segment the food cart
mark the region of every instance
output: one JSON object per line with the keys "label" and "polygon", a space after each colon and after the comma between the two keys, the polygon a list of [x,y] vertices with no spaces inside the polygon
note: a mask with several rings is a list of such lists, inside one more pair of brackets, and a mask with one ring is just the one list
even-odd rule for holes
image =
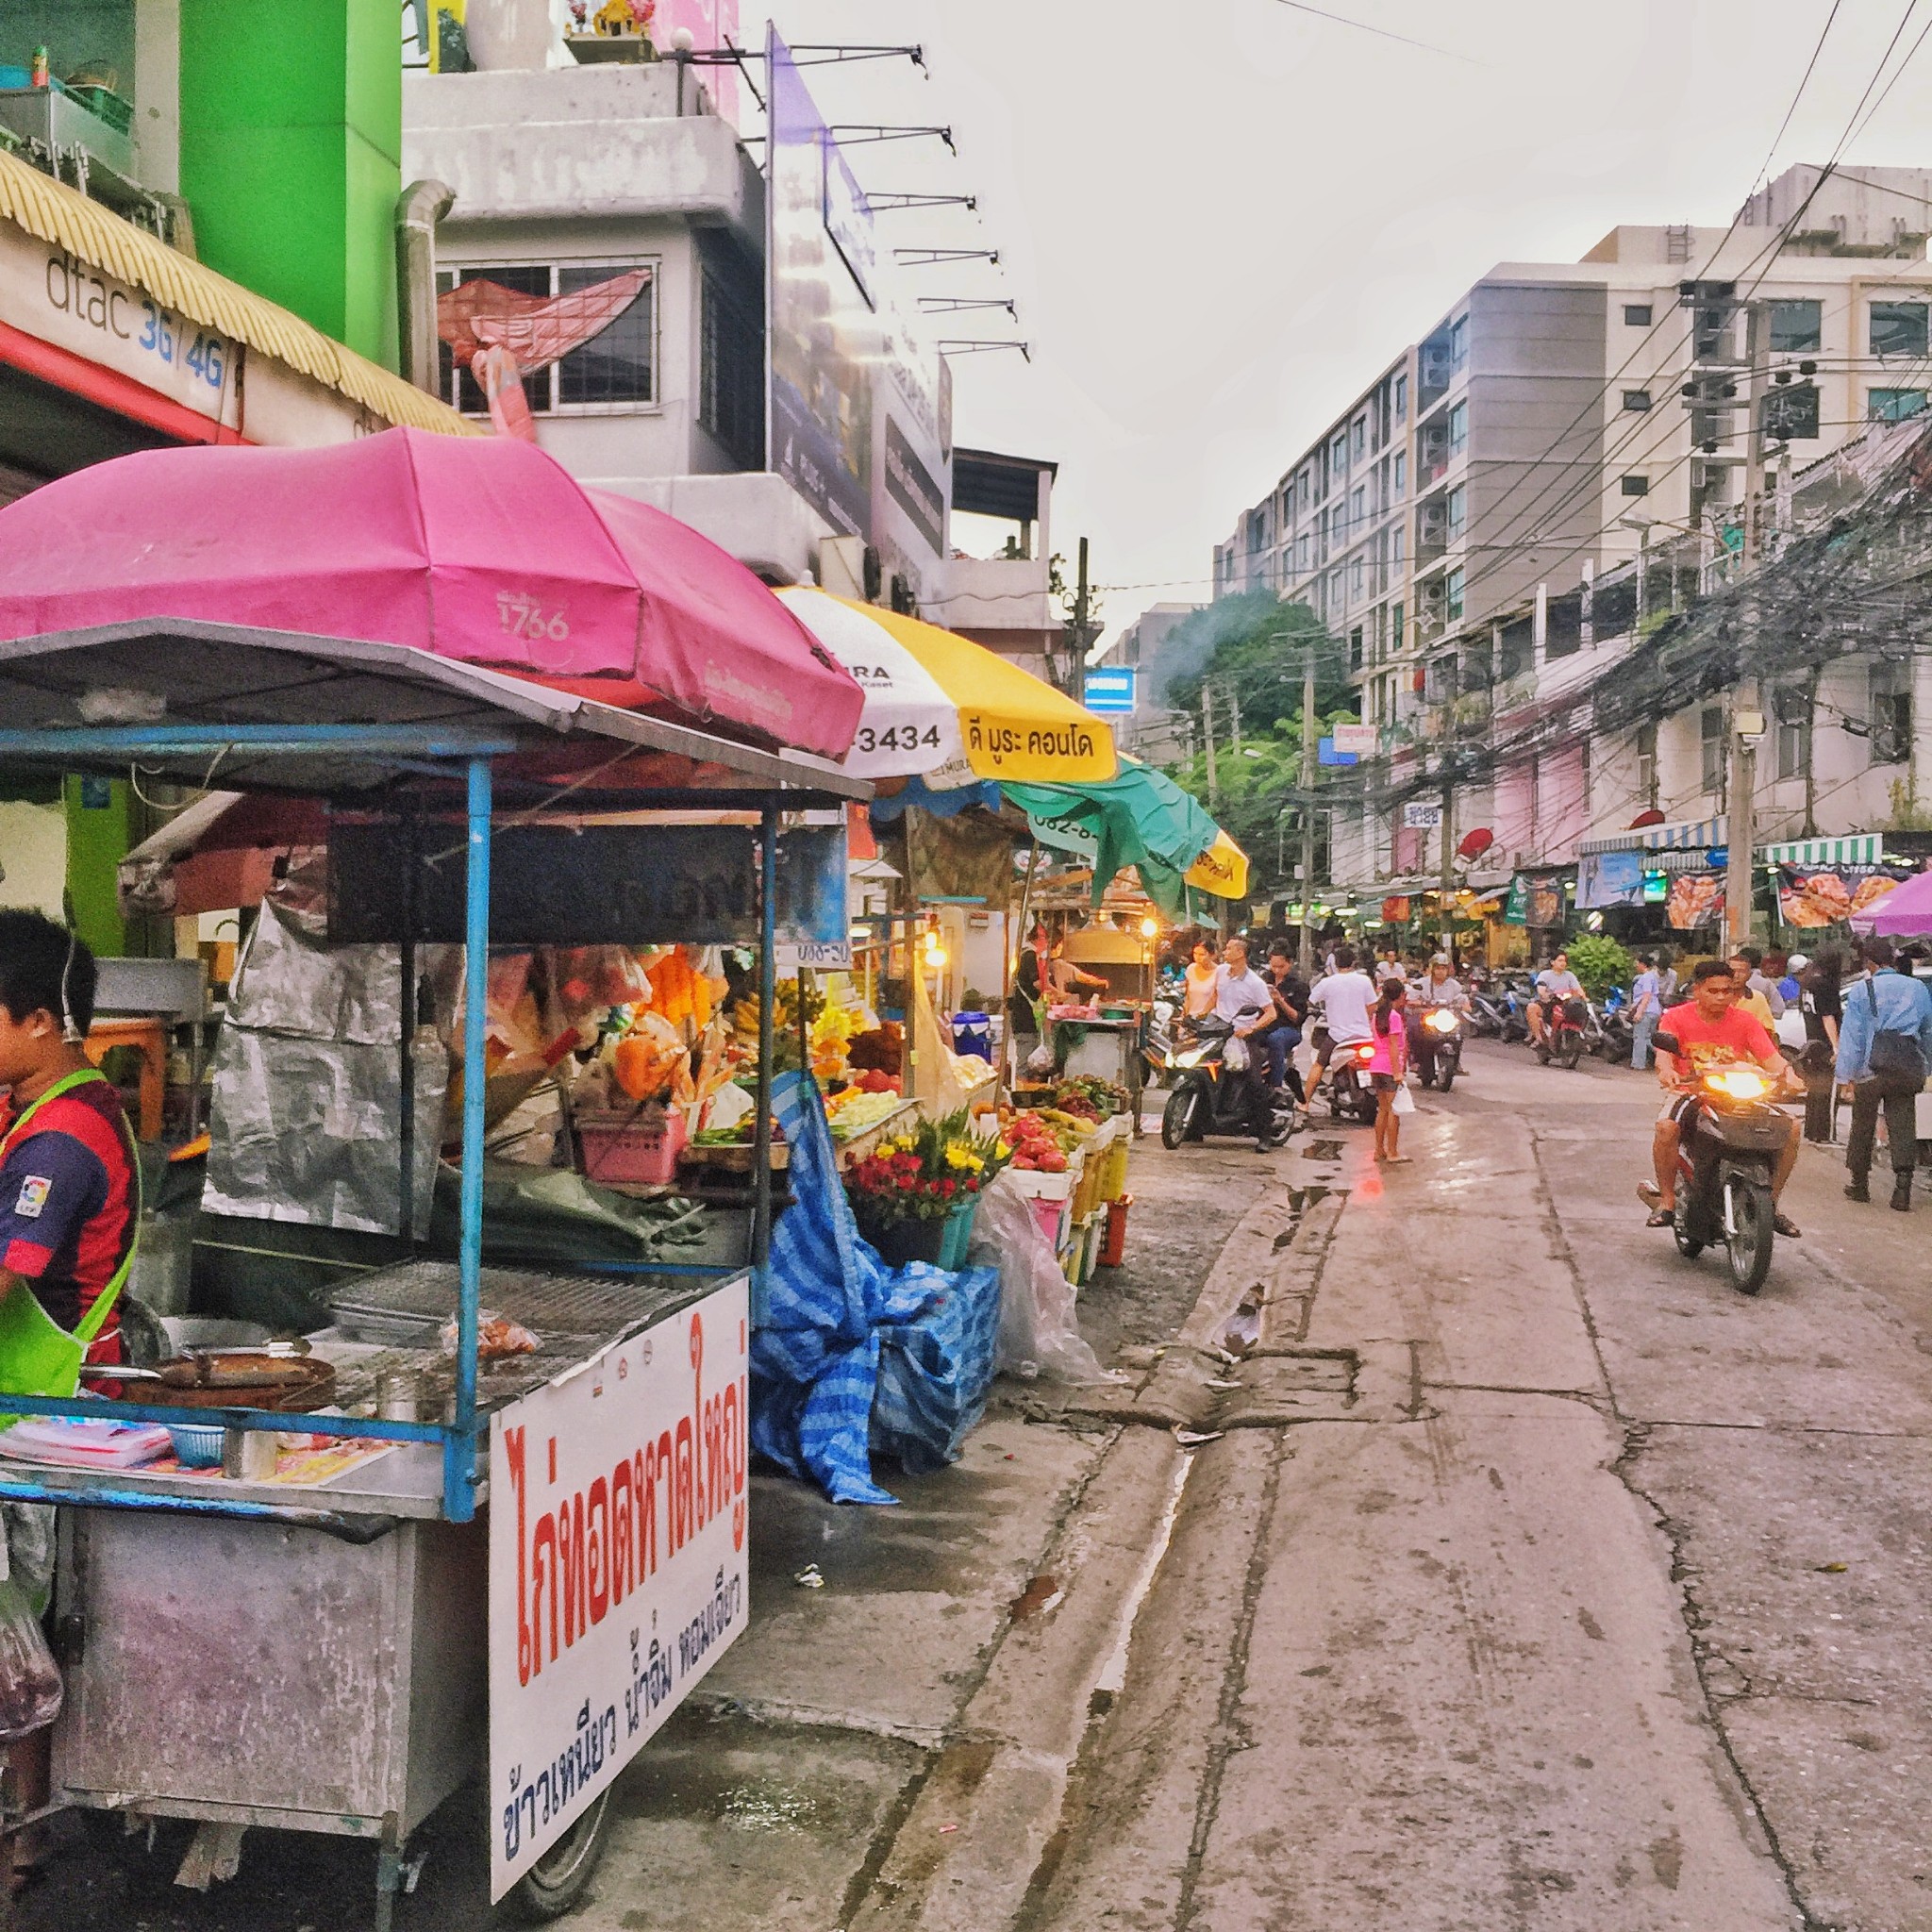
{"label": "food cart", "polygon": [[[824,854],[781,868],[780,814],[863,796],[869,788],[819,758],[767,751],[416,650],[211,623],[150,620],[0,644],[0,772],[125,774],[329,800],[333,929],[399,946],[406,990],[418,943],[463,944],[460,1239],[454,1258],[405,1238],[391,1264],[358,1271],[333,1335],[313,1343],[337,1398],[327,1413],[94,1397],[6,1397],[9,1413],[218,1428],[232,1474],[161,1463],[118,1470],[0,1461],[0,1498],[62,1506],[56,1609],[66,1693],[54,1739],[55,1804],[200,1824],[191,1861],[231,1873],[242,1830],[266,1825],[373,1839],[379,1847],[375,1925],[390,1926],[411,1833],[459,1786],[487,1767],[491,1888],[553,1915],[578,1896],[596,1859],[608,1785],[744,1626],[746,1606],[747,1344],[771,1223],[772,965],[785,901],[808,908]],[[491,937],[511,944],[702,939],[757,945],[762,965],[750,1267],[484,1265],[484,1038]],[[412,1021],[400,1039],[401,1202],[413,1198]],[[537,1351],[489,1360],[478,1348],[485,1309],[535,1331]],[[359,1413],[401,1374],[422,1391],[422,1413]],[[733,816],[701,827],[654,825],[641,808]],[[800,909],[793,936],[821,936]]]}

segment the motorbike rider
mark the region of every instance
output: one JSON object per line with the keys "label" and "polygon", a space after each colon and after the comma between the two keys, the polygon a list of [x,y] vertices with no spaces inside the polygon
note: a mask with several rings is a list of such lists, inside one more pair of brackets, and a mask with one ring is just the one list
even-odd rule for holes
{"label": "motorbike rider", "polygon": [[[1647,1226],[1669,1227],[1674,1217],[1678,1150],[1682,1133],[1692,1122],[1699,1108],[1698,1086],[1705,1073],[1723,1065],[1754,1064],[1780,1090],[1793,1085],[1788,1065],[1772,1036],[1756,1018],[1737,1006],[1740,982],[1727,959],[1706,959],[1694,968],[1690,1000],[1663,1013],[1658,1031],[1674,1037],[1679,1051],[1656,1050],[1656,1065],[1666,1098],[1653,1135],[1654,1185],[1641,1184],[1639,1196],[1651,1208]],[[1774,1164],[1772,1184],[1774,1208],[1795,1166],[1801,1141],[1798,1120],[1784,1116],[1789,1133]],[[1774,1213],[1774,1230],[1787,1238],[1798,1238],[1800,1228],[1780,1211]]]}
{"label": "motorbike rider", "polygon": [[1454,974],[1453,962],[1447,954],[1433,955],[1424,977],[1410,987],[1407,1008],[1411,1053],[1424,1082],[1433,1080],[1439,1036],[1425,1024],[1430,1011],[1445,1008],[1462,1017],[1470,1012],[1469,995]]}
{"label": "motorbike rider", "polygon": [[1246,1067],[1239,1073],[1249,1122],[1255,1133],[1257,1152],[1270,1152],[1271,1104],[1266,1050],[1260,1036],[1274,1023],[1275,1008],[1271,983],[1249,968],[1246,941],[1233,936],[1224,945],[1224,962],[1218,974],[1215,1017],[1232,1024],[1234,1037],[1246,1046]]}
{"label": "motorbike rider", "polygon": [[1301,1042],[1309,992],[1294,967],[1294,949],[1286,939],[1271,942],[1266,974],[1274,1005],[1274,1018],[1260,1037],[1267,1049],[1270,1085],[1276,1089],[1286,1086],[1298,1106],[1306,1101],[1300,1075],[1291,1056]]}
{"label": "motorbike rider", "polygon": [[1369,974],[1357,969],[1357,954],[1352,946],[1343,942],[1334,950],[1335,970],[1317,982],[1309,995],[1309,1013],[1316,1016],[1312,1031],[1315,1058],[1306,1084],[1307,1105],[1317,1095],[1333,1050],[1372,1039],[1370,1014],[1377,1000],[1377,989]]}
{"label": "motorbike rider", "polygon": [[1534,982],[1535,997],[1530,1004],[1527,1016],[1532,1044],[1541,1044],[1557,1006],[1564,1000],[1583,997],[1582,982],[1569,969],[1567,951],[1557,951],[1548,967],[1537,975]]}

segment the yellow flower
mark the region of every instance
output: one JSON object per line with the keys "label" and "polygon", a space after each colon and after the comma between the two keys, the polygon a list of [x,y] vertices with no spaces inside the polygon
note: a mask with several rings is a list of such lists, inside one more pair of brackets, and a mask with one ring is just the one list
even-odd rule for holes
{"label": "yellow flower", "polygon": [[963,1171],[979,1164],[968,1151],[956,1143],[947,1147],[945,1157],[947,1165],[955,1170]]}

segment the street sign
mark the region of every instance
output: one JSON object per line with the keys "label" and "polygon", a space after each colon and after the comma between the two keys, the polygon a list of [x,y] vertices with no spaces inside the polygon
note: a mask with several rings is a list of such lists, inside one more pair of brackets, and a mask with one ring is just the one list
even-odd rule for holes
{"label": "street sign", "polygon": [[1440,803],[1411,802],[1405,804],[1403,809],[1403,826],[1408,829],[1439,829],[1441,824],[1443,808]]}
{"label": "street sign", "polygon": [[1354,724],[1342,723],[1333,726],[1333,742],[1337,752],[1359,756],[1373,756],[1378,748],[1379,727],[1372,724]]}
{"label": "street sign", "polygon": [[1088,710],[1099,715],[1133,715],[1137,706],[1138,669],[1131,666],[1110,666],[1086,672],[1083,702]]}
{"label": "street sign", "polygon": [[1353,766],[1358,762],[1357,755],[1352,752],[1344,752],[1338,750],[1334,738],[1324,737],[1318,741],[1318,764],[1324,766]]}

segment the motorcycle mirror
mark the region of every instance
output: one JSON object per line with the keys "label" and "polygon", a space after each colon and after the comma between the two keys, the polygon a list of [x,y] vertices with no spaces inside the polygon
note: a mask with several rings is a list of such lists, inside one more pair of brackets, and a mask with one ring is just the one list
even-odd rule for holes
{"label": "motorcycle mirror", "polygon": [[1680,1057],[1683,1049],[1678,1040],[1673,1033],[1666,1031],[1658,1031],[1653,1035],[1652,1043],[1655,1050]]}

